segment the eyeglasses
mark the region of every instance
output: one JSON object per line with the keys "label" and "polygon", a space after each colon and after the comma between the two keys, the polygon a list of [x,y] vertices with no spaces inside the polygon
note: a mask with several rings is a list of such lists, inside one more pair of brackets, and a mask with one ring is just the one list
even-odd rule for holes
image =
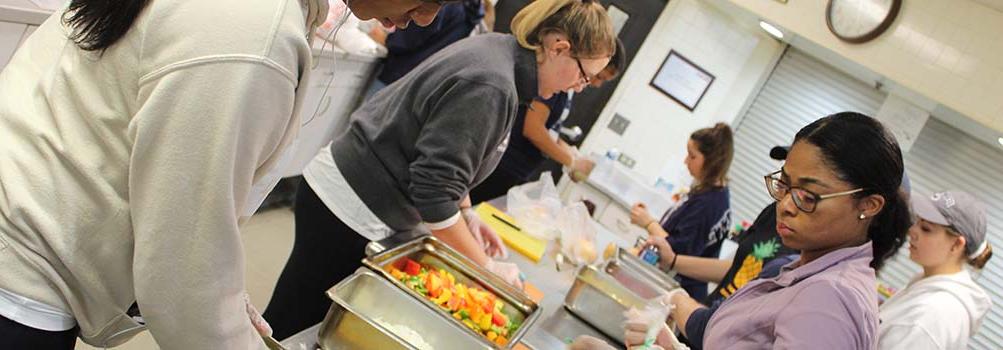
{"label": "eyeglasses", "polygon": [[576,61],[579,69],[580,69],[581,76],[584,81],[585,84],[590,84],[592,79],[589,76],[585,71],[581,62],[579,58],[575,58]]}
{"label": "eyeglasses", "polygon": [[824,195],[820,195],[810,191],[797,187],[792,187],[781,179],[782,171],[778,171],[764,176],[768,192],[777,202],[781,201],[789,194],[791,194],[793,201],[798,209],[807,213],[811,213],[815,211],[819,202],[825,199],[849,195],[863,191],[865,188],[859,188],[852,190]]}

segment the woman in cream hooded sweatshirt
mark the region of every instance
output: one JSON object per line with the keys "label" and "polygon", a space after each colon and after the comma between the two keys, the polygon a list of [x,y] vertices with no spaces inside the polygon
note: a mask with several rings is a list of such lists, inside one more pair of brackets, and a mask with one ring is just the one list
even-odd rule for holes
{"label": "woman in cream hooded sweatshirt", "polygon": [[985,291],[974,282],[965,264],[981,270],[992,255],[992,248],[986,237],[987,228],[985,206],[968,192],[948,191],[935,194],[929,197],[913,197],[913,209],[918,220],[909,230],[909,245],[910,259],[923,267],[923,273],[914,278],[905,289],[901,290],[880,307],[879,349],[923,350],[928,349],[964,349],[968,347],[968,341],[978,330],[982,320],[992,303]]}
{"label": "woman in cream hooded sweatshirt", "polygon": [[[327,0],[73,0],[41,25],[16,53],[0,76],[0,349],[73,349],[77,337],[99,347],[117,346],[147,326],[162,349],[241,349],[265,347],[249,320],[244,289],[244,258],[238,226],[252,214],[279,177],[276,169],[289,152],[301,126],[299,109],[311,63],[310,37],[327,12]],[[440,5],[432,0],[354,0],[348,5],[359,18],[377,18],[387,26],[430,23]]]}

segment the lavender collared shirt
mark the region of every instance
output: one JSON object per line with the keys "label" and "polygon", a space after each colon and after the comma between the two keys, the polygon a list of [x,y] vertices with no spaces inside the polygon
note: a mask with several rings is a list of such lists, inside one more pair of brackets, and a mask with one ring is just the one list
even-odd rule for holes
{"label": "lavender collared shirt", "polygon": [[877,340],[878,312],[875,271],[869,266],[873,252],[871,242],[862,245],[833,251],[811,262],[799,267],[800,259],[785,266],[777,277],[750,282],[725,301],[710,319],[704,334],[704,349],[875,349]]}

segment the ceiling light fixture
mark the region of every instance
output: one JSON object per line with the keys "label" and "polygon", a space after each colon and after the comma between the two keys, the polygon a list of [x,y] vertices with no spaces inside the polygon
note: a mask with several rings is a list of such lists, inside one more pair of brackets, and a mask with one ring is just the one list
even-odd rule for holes
{"label": "ceiling light fixture", "polygon": [[761,28],[772,36],[779,40],[783,39],[784,35],[780,29],[773,25],[767,22],[760,20],[759,24]]}

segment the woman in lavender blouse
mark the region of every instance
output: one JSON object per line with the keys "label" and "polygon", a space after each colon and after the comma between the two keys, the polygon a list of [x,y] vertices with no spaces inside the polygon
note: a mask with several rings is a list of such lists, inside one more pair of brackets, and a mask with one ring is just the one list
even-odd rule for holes
{"label": "woman in lavender blouse", "polygon": [[[800,258],[782,268],[778,276],[750,282],[713,310],[707,309],[683,293],[672,294],[673,318],[688,337],[708,349],[739,349],[762,348],[785,349],[875,349],[877,340],[878,312],[875,272],[902,245],[910,223],[908,206],[898,190],[902,179],[903,163],[901,152],[893,136],[875,119],[855,112],[843,112],[822,118],[800,130],[781,170],[766,176],[765,181],[771,196],[777,200],[777,230],[785,246],[800,250]],[[690,317],[703,312],[714,312],[704,328],[697,331],[686,325]]]}

